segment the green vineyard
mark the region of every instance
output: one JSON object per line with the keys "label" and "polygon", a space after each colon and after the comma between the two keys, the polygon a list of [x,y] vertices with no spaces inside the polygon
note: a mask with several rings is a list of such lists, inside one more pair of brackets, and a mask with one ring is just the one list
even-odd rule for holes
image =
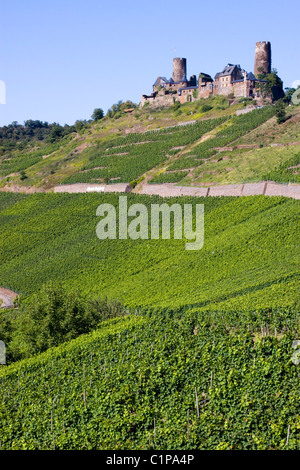
{"label": "green vineyard", "polygon": [[49,449],[64,450],[146,449],[257,450],[299,450],[300,441],[299,372],[291,360],[292,348],[296,325],[295,313],[287,310],[243,315],[219,313],[204,314],[197,311],[157,311],[149,310],[105,322],[94,332],[35,357],[0,370],[0,410],[1,420],[0,441],[2,449],[41,450]]}
{"label": "green vineyard", "polygon": [[27,295],[32,294],[49,280],[62,281],[65,285],[92,296],[106,295],[110,298],[116,298],[129,307],[180,307],[188,304],[204,309],[249,309],[293,306],[297,298],[299,275],[299,201],[279,197],[267,198],[261,196],[237,198],[228,197],[216,198],[201,198],[185,197],[166,199],[156,197],[128,194],[127,199],[128,207],[135,203],[143,203],[150,214],[152,204],[170,203],[191,204],[204,204],[204,247],[198,251],[186,251],[185,246],[186,239],[155,240],[150,238],[150,216],[149,218],[149,239],[125,240],[112,239],[100,240],[95,233],[99,219],[96,215],[97,206],[104,203],[112,203],[118,212],[119,196],[115,194],[108,195],[90,194],[34,194],[29,196],[0,193],[0,201],[4,206],[0,213],[1,229],[1,242],[0,251],[1,273],[0,285]]}
{"label": "green vineyard", "polygon": [[[237,117],[236,112],[244,108],[242,102],[230,103],[225,97],[214,97],[201,104],[187,103],[176,110],[138,108],[65,129],[38,128],[31,136],[28,126],[12,126],[3,130],[5,138],[0,146],[0,297],[4,302],[9,289],[18,295],[8,308],[0,308],[0,341],[5,342],[5,364],[0,342],[0,450],[300,450],[299,344],[300,308],[300,205],[297,199],[277,196],[205,197],[163,197],[141,194],[144,185],[170,183],[182,185],[210,185],[263,181],[294,183],[299,181],[300,144],[297,140],[300,115],[296,106],[291,108],[289,119],[280,124],[276,121],[275,106],[268,105]],[[152,237],[152,212],[154,205],[173,207],[182,214],[189,207],[194,218],[198,205],[204,208],[204,244],[199,249],[188,250],[185,245],[192,241],[184,227],[179,238],[174,214],[169,214],[170,238],[165,236],[161,226],[157,237]],[[105,192],[67,193],[54,192],[53,187],[63,184],[100,183],[111,184],[121,182],[131,184],[132,192],[122,194]],[[99,237],[100,204],[115,214],[114,236]],[[127,200],[126,224],[136,223],[135,239],[127,229],[124,236],[124,216],[119,207],[120,197]],[[138,224],[129,210],[136,204],[140,213],[146,214],[145,225]],[[193,217],[192,230],[198,227]]]}

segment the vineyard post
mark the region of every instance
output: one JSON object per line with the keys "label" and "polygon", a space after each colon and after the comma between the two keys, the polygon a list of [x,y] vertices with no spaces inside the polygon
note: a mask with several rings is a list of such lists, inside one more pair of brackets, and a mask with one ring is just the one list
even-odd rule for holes
{"label": "vineyard post", "polygon": [[189,440],[189,410],[188,408],[187,415],[187,440]]}
{"label": "vineyard post", "polygon": [[286,446],[288,446],[289,440],[290,430],[290,426],[289,424],[288,428],[286,442]]}
{"label": "vineyard post", "polygon": [[195,386],[196,405],[197,409],[197,415],[199,419],[199,406],[198,399],[197,390]]}

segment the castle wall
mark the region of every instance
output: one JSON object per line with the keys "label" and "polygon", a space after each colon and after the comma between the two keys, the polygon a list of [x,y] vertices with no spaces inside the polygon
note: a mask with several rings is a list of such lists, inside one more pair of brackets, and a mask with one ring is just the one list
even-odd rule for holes
{"label": "castle wall", "polygon": [[207,85],[208,86],[198,88],[198,99],[201,98],[207,98],[213,94],[213,89],[209,89],[211,88]]}
{"label": "castle wall", "polygon": [[233,84],[232,89],[235,97],[249,97],[250,91],[250,85],[249,81],[242,81],[244,82],[240,82]]}
{"label": "castle wall", "polygon": [[175,96],[177,100],[177,95],[171,95],[173,94],[169,95],[156,95],[155,97],[150,95],[150,96],[143,95],[141,101],[141,105],[139,106],[143,107],[146,103],[149,103],[151,107],[169,106],[173,105],[173,97]]}

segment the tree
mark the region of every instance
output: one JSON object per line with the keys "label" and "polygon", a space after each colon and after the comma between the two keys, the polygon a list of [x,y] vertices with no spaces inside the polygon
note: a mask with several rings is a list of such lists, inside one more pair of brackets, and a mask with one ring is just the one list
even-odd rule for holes
{"label": "tree", "polygon": [[104,114],[103,109],[99,108],[95,108],[93,113],[91,117],[94,121],[97,121],[103,118],[104,116]]}
{"label": "tree", "polygon": [[275,106],[276,110],[276,115],[278,124],[280,124],[286,121],[286,114],[285,105],[283,101],[284,100],[278,100]]}
{"label": "tree", "polygon": [[278,100],[284,98],[283,84],[282,80],[280,78],[277,73],[277,69],[273,69],[270,74],[260,74],[259,73],[258,78],[264,80],[264,82],[260,83],[260,87],[262,92],[264,96],[269,96],[274,100]]}
{"label": "tree", "polygon": [[49,141],[52,143],[56,141],[58,139],[63,135],[63,127],[58,124],[54,123],[53,127],[52,128],[51,132],[49,136]]}
{"label": "tree", "polygon": [[117,301],[111,301],[106,299],[98,299],[90,300],[86,298],[79,293],[66,290],[61,284],[50,281],[42,287],[40,291],[28,299],[24,299],[20,304],[20,310],[14,322],[15,328],[12,334],[9,329],[11,325],[0,321],[0,333],[5,332],[4,339],[11,340],[8,345],[12,356],[15,360],[32,356],[64,342],[69,341],[98,327],[102,321],[118,316],[124,315],[126,312],[123,306]]}

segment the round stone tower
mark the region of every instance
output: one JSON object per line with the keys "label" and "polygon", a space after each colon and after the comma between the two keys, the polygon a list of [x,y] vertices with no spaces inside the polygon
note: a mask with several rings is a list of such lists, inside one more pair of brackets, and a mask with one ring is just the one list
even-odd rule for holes
{"label": "round stone tower", "polygon": [[259,74],[264,73],[269,74],[271,71],[271,46],[270,42],[262,41],[264,42],[257,42],[256,45],[255,54],[254,75],[256,76]]}
{"label": "round stone tower", "polygon": [[178,82],[184,79],[186,80],[186,58],[174,58],[173,61],[173,71],[172,78],[174,82]]}

